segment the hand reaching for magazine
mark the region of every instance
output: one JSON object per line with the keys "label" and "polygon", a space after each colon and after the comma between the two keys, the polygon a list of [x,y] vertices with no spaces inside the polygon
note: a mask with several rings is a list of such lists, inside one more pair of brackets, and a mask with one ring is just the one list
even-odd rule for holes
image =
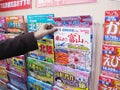
{"label": "hand reaching for magazine", "polygon": [[34,35],[37,40],[42,38],[43,37],[48,34],[54,33],[54,32],[58,30],[55,28],[54,29],[54,25],[50,24],[43,24],[38,31],[34,32]]}

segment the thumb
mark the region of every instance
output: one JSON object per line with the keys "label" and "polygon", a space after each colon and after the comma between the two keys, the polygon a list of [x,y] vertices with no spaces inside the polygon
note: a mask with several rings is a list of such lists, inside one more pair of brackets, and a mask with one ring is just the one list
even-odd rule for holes
{"label": "thumb", "polygon": [[46,30],[47,34],[50,34],[55,32],[59,30],[56,28],[52,28],[54,29]]}

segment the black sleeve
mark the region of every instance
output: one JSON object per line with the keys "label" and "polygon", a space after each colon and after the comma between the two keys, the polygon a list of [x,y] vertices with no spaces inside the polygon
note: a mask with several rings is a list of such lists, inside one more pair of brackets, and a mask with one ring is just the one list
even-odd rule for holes
{"label": "black sleeve", "polygon": [[37,40],[35,38],[33,33],[28,33],[24,34],[17,36],[13,39],[8,39],[4,41],[0,41],[0,60],[3,59],[9,58],[15,56],[27,53],[28,51],[32,51],[33,50],[38,49],[37,42]]}

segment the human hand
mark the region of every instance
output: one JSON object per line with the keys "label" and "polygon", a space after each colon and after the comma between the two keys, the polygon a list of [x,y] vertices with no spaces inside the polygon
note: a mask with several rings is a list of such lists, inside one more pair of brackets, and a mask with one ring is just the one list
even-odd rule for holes
{"label": "human hand", "polygon": [[48,34],[54,33],[54,32],[58,30],[55,28],[54,29],[54,25],[50,24],[43,24],[38,31],[34,32],[34,35],[37,40],[42,38],[43,37]]}

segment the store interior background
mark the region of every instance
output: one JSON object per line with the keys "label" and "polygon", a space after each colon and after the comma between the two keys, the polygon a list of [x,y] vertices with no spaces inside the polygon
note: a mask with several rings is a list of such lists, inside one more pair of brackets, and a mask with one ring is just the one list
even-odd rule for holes
{"label": "store interior background", "polygon": [[93,74],[93,78],[94,76],[93,81],[94,83],[91,85],[93,86],[92,90],[97,90],[98,77],[99,75],[100,69],[101,53],[101,48],[103,36],[102,37],[103,33],[103,29],[104,19],[105,15],[104,14],[106,10],[120,10],[120,0],[119,1],[117,0],[97,0],[97,2],[93,3],[76,4],[72,5],[56,6],[50,7],[36,8],[35,5],[35,1],[37,0],[32,0],[32,7],[31,9],[17,10],[12,11],[0,12],[0,16],[11,16],[20,15],[24,15],[26,23],[27,21],[27,15],[40,14],[55,14],[55,17],[73,16],[84,15],[91,15],[93,17],[93,21],[95,24],[95,38],[94,42],[95,40],[94,46],[95,44],[95,49],[93,55],[94,53],[94,60],[93,67],[94,67]]}

